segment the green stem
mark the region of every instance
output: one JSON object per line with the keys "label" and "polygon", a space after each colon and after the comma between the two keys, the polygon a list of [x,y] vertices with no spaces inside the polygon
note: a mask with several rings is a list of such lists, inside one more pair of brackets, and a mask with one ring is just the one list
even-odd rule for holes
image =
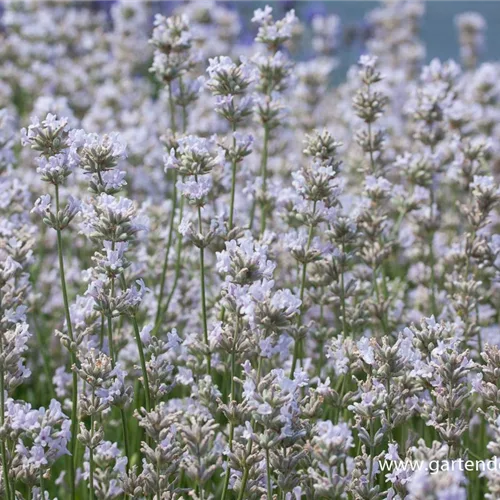
{"label": "green stem", "polygon": [[159,457],[158,456],[156,469],[157,481],[157,499],[161,500],[162,496],[161,479],[161,462]]}
{"label": "green stem", "polygon": [[107,315],[107,332],[108,340],[110,357],[113,369],[115,366],[115,361],[114,344],[112,334],[112,319],[111,315]]}
{"label": "green stem", "polygon": [[[246,486],[248,480],[249,472],[249,465],[245,462],[243,475],[242,479],[240,492],[238,496],[238,500],[242,500],[244,497]],[[262,366],[262,356],[259,356],[258,360],[257,377],[257,387],[260,381]],[[252,440],[248,440],[246,451],[246,457],[248,458],[252,451],[253,444]],[[255,420],[252,416],[251,425],[253,431],[255,428]]]}
{"label": "green stem", "polygon": [[[229,225],[229,230],[233,229],[234,204],[235,199],[236,183],[236,172],[237,164],[236,159],[233,158],[232,165],[232,172],[231,195],[230,202]],[[233,155],[235,150],[236,144],[236,140],[234,137],[234,133],[236,129],[235,123],[232,124],[233,140]]]}
{"label": "green stem", "polygon": [[[203,329],[204,341],[207,348],[207,374],[210,375],[211,371],[211,357],[208,336],[207,310],[206,305],[205,275],[204,251],[204,247],[202,245],[200,248],[200,279],[201,297],[202,313]],[[198,207],[198,219],[199,233],[202,234],[202,224],[201,207]],[[195,176],[196,182],[197,180],[197,176]]]}
{"label": "green stem", "polygon": [[40,498],[44,500],[45,498],[44,491],[45,493],[45,488],[43,475],[43,471],[41,469],[40,471]]}
{"label": "green stem", "polygon": [[[183,132],[186,133],[188,122],[188,116],[186,106],[183,100],[183,103],[181,107],[182,108],[183,126]],[[184,98],[184,86],[182,76],[179,79],[179,83],[182,94]]]}
{"label": "green stem", "polygon": [[140,358],[141,369],[143,378],[143,383],[145,391],[146,406],[146,410],[149,412],[151,409],[151,401],[149,385],[145,358],[144,351],[140,335],[139,327],[137,321],[135,313],[132,317],[132,321],[134,329],[135,336]]}
{"label": "green stem", "polygon": [[[89,482],[90,496],[90,500],[94,500],[94,454],[93,447],[89,447]],[[94,414],[92,414],[90,418],[90,435],[92,440],[94,429]],[[95,399],[94,389],[92,389],[92,404],[94,404],[94,397]]]}
{"label": "green stem", "polygon": [[252,230],[255,217],[256,209],[256,200],[254,199],[252,203],[251,210],[250,209],[249,224],[248,229]]}
{"label": "green stem", "polygon": [[342,319],[342,324],[343,334],[345,337],[347,333],[346,314],[346,308],[345,285],[345,278],[344,274],[345,260],[345,244],[342,240],[342,257],[341,282],[341,297]]}
{"label": "green stem", "polygon": [[391,398],[391,378],[389,373],[388,377],[386,390],[387,388],[388,401],[386,404],[386,416],[388,423],[389,428],[388,429],[388,434],[389,440],[393,441],[393,434],[391,418],[391,411],[390,407],[392,399]]}
{"label": "green stem", "polygon": [[[10,499],[10,480],[8,475],[7,460],[7,454],[6,449],[5,442],[6,441],[2,440],[1,445],[2,467],[4,485],[7,499]],[[0,423],[2,427],[4,425],[5,413],[5,389],[4,374],[3,370],[0,370]],[[0,348],[1,346],[1,340],[0,342]]]}
{"label": "green stem", "polygon": [[[377,303],[380,304],[381,302],[381,296],[378,284],[377,277],[377,273],[375,268],[373,271],[373,282],[377,300]],[[385,318],[385,312],[383,312],[381,317],[380,319],[383,333],[386,335],[388,334],[388,329]]]}
{"label": "green stem", "polygon": [[[269,127],[264,123],[264,134],[263,149],[262,153],[261,162],[260,174],[262,177],[262,186],[263,192],[267,187],[267,171],[268,151],[269,131]],[[250,215],[249,229],[252,230],[255,218],[257,202],[256,197],[252,204]],[[261,229],[263,224],[265,230],[265,222],[261,222]],[[262,214],[263,218],[265,218],[263,212]]]}
{"label": "green stem", "polygon": [[56,399],[55,391],[52,383],[51,370],[51,361],[47,353],[47,349],[37,322],[36,317],[33,317],[34,328],[37,341],[43,361],[43,367],[47,381],[48,389],[50,393],[50,397],[53,399]]}
{"label": "green stem", "polygon": [[[228,492],[228,488],[229,484],[231,469],[229,463],[229,457],[227,457],[226,462],[226,472],[224,482],[223,490],[221,498],[221,500],[225,500]],[[230,422],[229,435],[229,443],[230,451],[232,451],[232,444],[234,436],[234,425],[232,421]]]}
{"label": "green stem", "polygon": [[129,446],[128,428],[127,419],[125,414],[125,410],[122,408],[120,408],[121,417],[124,440],[125,454],[127,458],[126,468],[126,472],[128,473],[130,465],[131,458]]}
{"label": "green stem", "polygon": [[248,479],[249,473],[249,469],[247,465],[246,467],[245,465],[242,479],[240,492],[238,496],[238,500],[243,500]]}
{"label": "green stem", "polygon": [[[78,387],[77,374],[73,370],[72,377],[72,400],[71,423],[70,466],[70,479],[71,499],[76,500],[76,464],[75,457],[76,439],[78,422],[77,409]],[[68,335],[71,341],[74,341],[73,335],[65,275],[61,229],[59,227],[56,229],[57,235],[57,242],[60,277]],[[59,214],[60,209],[59,202],[59,187],[56,183],[55,187],[56,209],[56,214]],[[70,350],[71,361],[72,365],[76,365],[76,356],[72,348]]]}
{"label": "green stem", "polygon": [[172,206],[169,224],[169,231],[168,235],[164,261],[162,270],[159,296],[155,321],[155,327],[158,328],[162,310],[162,304],[164,296],[166,278],[168,269],[169,260],[169,256],[173,238],[175,214],[177,206],[177,188],[176,184],[177,180],[177,172],[174,173],[172,200]]}
{"label": "green stem", "polygon": [[[234,379],[236,375],[236,346],[238,337],[239,325],[239,321],[237,317],[235,331],[234,342],[231,354],[231,373],[230,390],[230,394],[229,403],[235,399],[235,384]],[[224,483],[223,491],[221,499],[224,500],[226,499],[229,483],[231,469],[229,463],[229,456],[226,460],[226,471]],[[229,446],[230,452],[232,452],[234,432],[234,423],[232,418],[230,422],[229,435]]]}
{"label": "green stem", "polygon": [[438,315],[436,299],[435,294],[435,285],[436,281],[435,270],[435,261],[433,239],[434,233],[432,230],[428,238],[430,266],[431,275],[430,279],[431,281],[430,285],[431,291],[431,307],[432,313],[437,320]]}
{"label": "green stem", "polygon": [[175,108],[173,99],[172,88],[172,83],[168,81],[168,95],[169,107],[171,119],[171,125],[173,133],[175,134],[177,129],[176,125]]}
{"label": "green stem", "polygon": [[[89,450],[89,468],[90,466],[89,480],[90,500],[94,500],[94,486],[93,488],[94,482],[94,463],[93,450],[91,447]],[[91,417],[91,427],[93,424],[93,420]]]}
{"label": "green stem", "polygon": [[[368,122],[367,125],[368,131],[367,129],[368,134],[369,148],[369,154],[371,170],[372,174],[375,175],[376,171],[376,167],[372,149],[373,144],[372,137],[372,131],[371,122]],[[367,86],[368,95],[370,96],[371,94],[371,86],[369,83]]]}
{"label": "green stem", "polygon": [[[431,275],[431,307],[432,313],[437,321],[438,313],[435,292],[436,281],[435,270],[434,241],[434,231],[432,228],[428,237],[430,267]],[[435,193],[434,192],[434,175],[433,173],[429,189],[430,193],[430,214],[431,224],[433,224],[434,214]],[[434,148],[435,147],[431,146],[431,154],[434,154]]]}
{"label": "green stem", "polygon": [[[167,301],[161,313],[162,316],[165,316],[168,311],[169,306],[176,289],[180,275],[181,264],[182,236],[177,229],[176,261],[175,262],[175,274],[174,281],[169,294],[167,298]],[[187,110],[185,105],[183,103],[182,107],[183,123],[183,132],[186,133],[188,121]],[[184,197],[181,196],[180,203],[179,224],[183,217],[184,201]],[[182,77],[180,77],[179,82],[180,82],[181,92],[184,92],[184,87]]]}
{"label": "green stem", "polygon": [[391,233],[390,240],[395,239],[398,235],[401,225],[407,212],[406,208],[399,213],[399,214],[396,222]]}
{"label": "green stem", "polygon": [[270,465],[269,448],[266,448],[266,462],[267,490],[267,498],[268,500],[272,500],[272,489],[271,474]]}
{"label": "green stem", "polygon": [[[168,311],[168,309],[174,294],[177,287],[178,281],[180,277],[181,265],[182,238],[182,236],[178,231],[177,238],[176,252],[175,273],[174,281],[173,283],[164,308],[162,312],[162,316],[165,316]],[[184,201],[184,197],[181,197],[180,206],[179,221],[181,221],[183,217]]]}
{"label": "green stem", "polygon": [[[122,424],[125,452],[127,459],[126,468],[128,472],[130,462],[129,443],[127,424],[127,420],[124,409],[120,407],[120,411]],[[116,363],[116,359],[114,349],[114,345],[112,333],[112,319],[111,315],[108,315],[107,320],[107,329],[109,349],[111,363],[114,370]]]}
{"label": "green stem", "polygon": [[[302,268],[300,295],[301,305],[299,314],[297,318],[297,327],[300,327],[302,320],[302,316],[304,308],[304,303],[305,287],[307,272],[307,264],[308,263],[304,262]],[[301,345],[302,343],[300,339],[295,341],[291,368],[290,373],[290,378],[293,379],[298,359],[301,358]],[[306,254],[310,248],[314,232],[314,226],[312,222],[311,223],[309,230],[308,238],[306,248]],[[313,218],[316,211],[317,202],[314,200],[313,209]]]}
{"label": "green stem", "polygon": [[105,323],[104,319],[104,315],[101,315],[101,324],[100,333],[99,348],[102,352],[103,349],[104,341]]}
{"label": "green stem", "polygon": [[372,134],[371,123],[368,123],[368,136],[370,147],[369,153],[370,163],[372,174],[376,174],[376,167],[372,149]]}
{"label": "green stem", "polygon": [[267,217],[267,204],[266,200],[267,184],[267,176],[268,154],[269,132],[269,127],[266,123],[264,126],[264,143],[262,157],[261,173],[262,179],[262,190],[261,215],[261,223],[260,234],[262,235],[266,229]]}
{"label": "green stem", "polygon": [[[161,316],[166,277],[168,269],[169,257],[173,236],[174,223],[177,204],[177,170],[174,174],[172,196],[172,203],[171,214],[169,224],[169,230],[165,255],[161,277],[160,289],[155,320],[155,332],[159,325],[159,321]],[[175,107],[173,99],[171,81],[168,84],[168,97],[171,120],[172,130],[175,136],[176,130]]]}
{"label": "green stem", "polygon": [[375,451],[373,443],[374,437],[374,425],[373,416],[370,416],[370,448],[369,469],[369,488],[371,489],[373,485],[373,469],[374,455],[374,451]]}

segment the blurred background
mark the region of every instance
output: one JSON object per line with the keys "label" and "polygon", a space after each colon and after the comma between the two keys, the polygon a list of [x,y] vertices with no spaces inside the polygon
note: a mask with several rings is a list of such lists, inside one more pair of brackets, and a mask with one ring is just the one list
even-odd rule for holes
{"label": "blurred background", "polygon": [[[257,28],[251,21],[253,10],[270,5],[276,18],[280,18],[288,10],[295,9],[297,15],[310,29],[312,19],[318,15],[335,15],[339,17],[341,34],[337,62],[338,66],[333,76],[336,81],[341,80],[348,67],[356,62],[364,48],[364,42],[370,35],[371,24],[368,15],[383,2],[375,1],[340,0],[320,1],[294,1],[290,0],[276,1],[235,1],[215,2],[239,13],[243,30],[240,42],[251,44]],[[425,2],[425,13],[422,19],[420,35],[426,47],[427,61],[434,57],[444,60],[451,58],[456,60],[460,59],[457,28],[455,22],[457,15],[469,12],[476,12],[484,17],[487,23],[485,44],[483,48],[480,61],[500,59],[500,1],[470,0],[433,0]],[[158,12],[169,15],[188,1],[158,1],[151,3],[153,12]],[[93,8],[110,12],[114,1],[97,1],[93,3]],[[311,44],[305,43],[298,55],[298,59],[310,57]],[[200,5],[212,3],[204,0],[195,2]],[[306,33],[303,39],[308,43],[308,37]],[[127,0],[131,3],[138,0]]]}

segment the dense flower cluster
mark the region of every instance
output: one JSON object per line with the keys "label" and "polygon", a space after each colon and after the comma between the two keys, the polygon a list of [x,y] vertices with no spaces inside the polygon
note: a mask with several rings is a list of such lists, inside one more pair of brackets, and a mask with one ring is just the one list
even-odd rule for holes
{"label": "dense flower cluster", "polygon": [[[382,4],[367,15],[368,31],[362,55],[337,87],[330,82],[346,34],[339,17],[316,15],[306,27],[291,10],[281,17],[267,5],[253,13],[254,43],[244,44],[238,15],[226,5],[205,2],[179,3],[168,18],[144,2],[116,2],[108,15],[88,6],[8,2],[2,10],[0,42],[0,498],[15,499],[307,499],[430,499],[500,498],[500,471],[459,469],[462,461],[500,458],[500,64],[482,61],[486,21],[471,11],[455,18],[461,61],[424,60],[425,48],[418,35],[424,3],[400,0]],[[441,464],[440,470],[397,467],[404,461]],[[304,44],[309,60],[296,60]]]}

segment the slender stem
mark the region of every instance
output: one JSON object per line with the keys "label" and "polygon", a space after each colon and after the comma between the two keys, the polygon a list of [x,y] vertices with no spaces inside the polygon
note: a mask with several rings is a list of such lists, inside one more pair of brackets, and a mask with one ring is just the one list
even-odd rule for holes
{"label": "slender stem", "polygon": [[[155,320],[155,330],[158,328],[161,315],[163,298],[164,298],[164,293],[166,277],[168,269],[169,257],[173,236],[175,214],[177,206],[177,170],[174,174],[172,196],[172,203],[171,214],[169,224],[169,230],[165,255],[161,277],[160,289]],[[171,121],[172,130],[175,136],[176,130],[175,105],[174,106],[171,81],[168,84],[168,97]]]}
{"label": "slender stem", "polygon": [[42,335],[35,316],[33,318],[34,328],[37,341],[43,361],[43,368],[47,379],[47,383],[48,389],[50,393],[50,397],[54,399],[56,398],[55,390],[54,389],[51,378],[52,373],[51,370],[51,361],[48,355],[45,343],[42,337]]}
{"label": "slender stem", "polygon": [[238,500],[243,500],[245,492],[249,474],[249,466],[245,465],[242,478],[240,491],[238,496]]}
{"label": "slender stem", "polygon": [[[246,462],[244,466],[244,471],[242,479],[240,492],[238,496],[238,500],[242,500],[244,497],[246,486],[248,480],[249,472],[249,467]],[[261,379],[262,367],[262,361],[263,359],[261,355],[258,357],[257,378],[256,382],[257,387]],[[252,451],[253,444],[253,440],[248,440],[247,444],[246,453],[246,457],[249,457]],[[255,428],[255,420],[252,416],[251,425],[253,431]]]}
{"label": "slender stem", "polygon": [[[435,293],[435,285],[436,281],[435,270],[434,242],[434,232],[435,231],[431,230],[428,239],[429,251],[429,255],[430,263],[429,261],[431,275],[430,277],[431,281],[430,285],[431,291],[431,307],[432,313],[436,319],[438,314]],[[430,193],[430,203],[431,223],[433,218],[434,204],[434,192],[433,187],[431,184]]]}
{"label": "slender stem", "polygon": [[[89,449],[89,482],[90,496],[90,500],[94,500],[94,451],[92,445]],[[94,414],[92,414],[90,418],[90,430],[91,442],[93,437],[94,427]],[[92,404],[94,404],[95,395],[94,388],[92,388]]]}
{"label": "slender stem", "polygon": [[158,457],[157,462],[156,470],[157,480],[157,499],[161,500],[162,496],[161,479],[161,464],[160,457]]}
{"label": "slender stem", "polygon": [[267,215],[267,203],[266,199],[267,183],[267,176],[268,154],[269,132],[269,127],[267,123],[264,126],[264,143],[262,157],[261,173],[262,179],[262,187],[263,195],[262,193],[261,212],[261,223],[260,234],[262,235],[266,229]]}
{"label": "slender stem", "polygon": [[[380,304],[382,299],[381,296],[378,284],[377,276],[377,272],[375,268],[373,271],[373,280],[374,288],[376,295],[377,299],[377,303]],[[385,319],[385,314],[386,313],[382,312],[382,316],[380,319],[381,324],[383,333],[386,335],[388,334],[388,328]]]}
{"label": "slender stem", "polygon": [[[290,378],[293,379],[298,359],[301,357],[300,351],[301,351],[301,339],[296,339],[295,341],[292,362],[290,373]],[[302,272],[300,294],[300,298],[302,302],[304,297],[307,265],[308,264],[304,263],[302,268]],[[297,322],[297,326],[300,326],[301,320],[301,315],[300,313]],[[302,310],[302,303],[301,308]]]}
{"label": "slender stem", "polygon": [[387,389],[388,400],[386,404],[386,416],[388,424],[388,432],[389,440],[393,441],[393,429],[391,419],[391,409],[390,407],[392,399],[391,398],[391,379],[390,372],[387,379],[387,384],[386,391]]}
{"label": "slender stem", "polygon": [[[182,110],[183,124],[183,132],[186,133],[188,122],[188,117],[186,105],[184,99],[181,105]],[[184,98],[184,89],[185,89],[182,76],[180,77],[179,78],[179,84],[181,93],[183,98]]]}
{"label": "slender stem", "polygon": [[112,319],[111,315],[107,315],[107,332],[108,340],[110,357],[113,369],[115,366],[115,361],[114,344],[112,334]]}
{"label": "slender stem", "polygon": [[[127,420],[124,409],[120,407],[120,412],[121,416],[122,426],[124,441],[125,453],[128,460],[126,466],[127,472],[129,468],[130,459],[129,448],[129,442],[127,424]],[[111,315],[108,315],[107,320],[107,332],[111,364],[114,370],[116,363],[116,359],[114,349],[114,345],[112,333],[112,319]]]}
{"label": "slender stem", "polygon": [[162,305],[164,295],[166,278],[168,269],[169,260],[169,256],[173,238],[175,214],[177,206],[177,171],[174,175],[172,199],[172,203],[171,214],[169,224],[169,231],[168,235],[164,261],[162,270],[161,279],[160,290],[155,321],[155,325],[157,328],[161,317]]}
{"label": "slender stem", "polygon": [[140,358],[141,369],[143,378],[143,383],[145,391],[145,398],[146,410],[149,412],[151,409],[151,401],[149,385],[145,358],[144,351],[140,335],[139,327],[137,321],[135,313],[132,317],[132,321],[134,329],[135,336]]}
{"label": "slender stem", "polygon": [[[173,283],[165,305],[162,311],[162,316],[165,316],[168,311],[168,309],[176,289],[180,275],[181,267],[182,236],[178,231],[177,240],[176,250],[175,273],[174,281]],[[184,201],[184,197],[181,197],[180,204],[180,208],[179,219],[181,222],[183,215]]]}
{"label": "slender stem", "polygon": [[[201,297],[202,313],[203,329],[204,341],[207,348],[207,374],[210,375],[211,371],[211,356],[209,343],[208,338],[208,331],[207,314],[206,301],[205,278],[204,250],[204,248],[202,245],[199,250],[200,250],[200,279]],[[198,207],[198,219],[199,233],[202,234],[202,224],[201,207]],[[195,176],[195,180],[198,181],[197,176]]]}
{"label": "slender stem", "polygon": [[[369,150],[369,154],[371,170],[372,174],[375,175],[377,171],[376,164],[373,154],[373,148],[372,129],[371,122],[368,122],[367,126],[368,130],[368,138],[370,147]],[[377,294],[378,303],[380,304],[380,299],[377,281],[377,276],[376,269],[374,269],[374,286],[376,290]],[[383,313],[383,317],[381,318],[381,322],[383,327],[383,331],[387,334],[388,329],[386,325],[385,317],[385,313]],[[384,272],[382,266],[382,272],[384,279],[385,284],[385,277]],[[368,92],[370,92],[370,85],[368,85]]]}
{"label": "slender stem", "polygon": [[169,106],[171,121],[171,126],[172,130],[175,134],[177,128],[176,125],[175,107],[174,105],[172,89],[172,82],[168,82],[168,96]]}
{"label": "slender stem", "polygon": [[211,357],[208,336],[207,316],[206,303],[205,278],[204,253],[204,248],[200,248],[200,271],[201,293],[202,309],[203,327],[204,341],[206,345],[208,350],[207,355],[207,373],[210,374],[211,370]]}
{"label": "slender stem", "polygon": [[[482,352],[483,348],[482,345],[481,328],[478,328],[477,338],[478,342],[478,352]],[[476,323],[479,327],[480,326],[479,315],[479,305],[480,304],[476,303]]]}
{"label": "slender stem", "polygon": [[[341,383],[340,388],[337,392],[339,393],[340,399],[339,399],[341,402],[344,395],[345,388],[347,376],[349,373],[345,374],[347,375],[341,377]],[[340,406],[339,406],[336,412],[336,416],[335,423],[338,423],[340,419],[341,411],[342,411]]]}
{"label": "slender stem", "polygon": [[400,228],[405,216],[407,213],[407,209],[403,209],[399,214],[396,222],[392,229],[390,239],[395,239],[398,235]]}
{"label": "slender stem", "polygon": [[[236,183],[236,172],[237,164],[236,159],[233,158],[232,165],[232,172],[231,195],[230,202],[229,225],[229,230],[233,229],[234,204],[235,199]],[[236,127],[235,123],[232,124],[233,140],[233,154],[236,146],[236,140],[234,136],[234,132],[236,131]]]}
{"label": "slender stem", "polygon": [[[269,132],[269,128],[266,123],[264,126],[264,135],[263,148],[261,160],[261,165],[260,174],[263,182],[262,186],[263,192],[267,187],[267,172],[268,150]],[[252,205],[250,215],[249,229],[252,229],[255,217],[257,201],[258,200],[254,199]],[[264,223],[261,222],[261,230],[263,223],[265,230],[265,221]],[[265,218],[263,213],[262,216]]]}
{"label": "slender stem", "polygon": [[[71,424],[70,465],[70,477],[71,499],[76,500],[76,459],[75,455],[77,428],[78,422],[77,409],[78,387],[77,375],[73,370],[72,377],[72,401]],[[65,275],[61,229],[57,227],[57,243],[60,277],[68,335],[71,341],[73,341],[73,335],[68,296],[67,292]],[[58,214],[60,210],[59,201],[59,186],[55,184],[56,212]],[[72,366],[76,364],[76,355],[71,348],[70,353]]]}
{"label": "slender stem", "polygon": [[257,370],[257,386],[259,382],[260,382],[262,373],[263,357],[261,356],[258,357]]}
{"label": "slender stem", "polygon": [[[229,403],[235,399],[235,386],[234,379],[236,375],[236,346],[238,337],[239,327],[239,321],[237,317],[236,322],[235,334],[233,346],[231,354],[231,369],[230,392]],[[221,499],[225,500],[227,493],[228,489],[231,470],[229,463],[229,455],[226,460],[226,471],[223,491]],[[231,453],[233,448],[234,427],[234,423],[232,418],[230,422],[229,433],[229,447]]]}
{"label": "slender stem", "polygon": [[248,229],[252,230],[255,217],[256,208],[256,204],[257,204],[256,200],[254,199],[252,203],[252,204],[249,217],[249,224]]}
{"label": "slender stem", "polygon": [[368,135],[369,143],[370,147],[369,152],[370,163],[372,174],[376,174],[376,167],[372,149],[373,142],[372,141],[372,134],[371,123],[368,123]]}
{"label": "slender stem", "polygon": [[[149,384],[146,363],[142,341],[140,337],[140,332],[135,312],[131,317],[137,346],[139,354],[145,395],[145,405],[148,412],[151,410],[151,400]],[[120,276],[120,283],[124,290],[127,288],[127,285],[123,271]]]}
{"label": "slender stem", "polygon": [[[2,468],[3,476],[3,480],[7,499],[10,499],[10,480],[8,475],[7,460],[7,454],[6,449],[5,442],[6,441],[2,440],[1,445]],[[0,423],[2,427],[4,425],[5,413],[5,390],[4,373],[2,369],[0,369]],[[3,349],[1,344],[1,338],[0,341],[0,354]]]}
{"label": "slender stem", "polygon": [[44,500],[45,498],[44,491],[45,493],[45,488],[43,475],[43,471],[41,469],[40,471],[40,498]]}
{"label": "slender stem", "polygon": [[269,448],[266,448],[266,467],[267,487],[267,498],[268,500],[272,500],[272,487],[271,474],[270,465]]}
{"label": "slender stem", "polygon": [[[430,267],[431,275],[431,281],[430,285],[431,291],[431,307],[432,313],[437,320],[438,314],[435,292],[436,283],[435,268],[434,243],[434,229],[431,229],[430,233],[428,237]],[[434,181],[434,172],[432,175],[431,182],[429,187],[430,195],[430,217],[432,228],[434,223],[434,206],[435,202]],[[434,147],[435,146],[431,145],[431,154],[434,155]]]}
{"label": "slender stem", "polygon": [[[57,227],[58,255],[59,262],[61,281],[61,285],[63,297],[65,313],[67,324],[68,334],[71,340],[73,340],[73,335],[72,326],[69,307],[69,303],[66,285],[62,241],[61,229]],[[60,209],[59,206],[59,190],[58,185],[55,186],[56,198],[56,212],[58,213]]]}
{"label": "slender stem", "polygon": [[[308,263],[304,262],[302,268],[300,295],[301,305],[299,314],[297,318],[297,326],[300,327],[302,321],[302,317],[304,306],[305,286],[307,274],[307,264]],[[295,342],[293,355],[291,368],[290,373],[290,378],[293,379],[298,359],[301,358],[301,346],[302,342],[298,338]],[[306,246],[306,254],[310,247],[314,232],[314,227],[313,223],[310,224],[308,238]],[[317,202],[314,200],[313,209],[313,218],[316,211]]]}
{"label": "slender stem", "polygon": [[[371,171],[374,176],[376,172],[376,168],[375,161],[373,155],[373,150],[372,129],[371,122],[367,122],[367,127],[369,146],[369,155],[370,161]],[[371,85],[367,83],[367,91],[369,96],[371,96]]]}
{"label": "slender stem", "polygon": [[[52,382],[52,363],[49,357],[46,342],[42,335],[42,333],[38,323],[37,318],[40,313],[37,307],[33,312],[32,318],[36,337],[43,360],[43,367],[46,377],[51,399],[56,399],[55,391]],[[38,264],[35,270],[31,272],[31,281],[34,285],[37,281],[38,276],[43,266],[45,258],[45,247],[41,246],[41,253],[38,260]],[[48,226],[44,224],[42,227],[42,234],[45,235],[45,232]]]}
{"label": "slender stem", "polygon": [[[221,500],[225,500],[228,492],[229,481],[230,479],[231,469],[229,463],[229,455],[226,459],[226,472],[224,482],[223,490],[221,498]],[[232,446],[234,435],[234,424],[231,420],[230,424],[229,433],[229,444],[230,450],[232,453]]]}
{"label": "slender stem", "polygon": [[345,253],[345,243],[346,242],[342,241],[342,256],[341,281],[341,297],[342,319],[342,323],[343,335],[345,336],[347,333],[346,310],[345,284],[345,258],[346,260]]}
{"label": "slender stem", "polygon": [[435,260],[433,246],[433,238],[431,233],[429,240],[430,267],[431,273],[431,305],[432,313],[436,319],[438,314],[435,293],[435,284],[436,280],[435,273]]}
{"label": "slender stem", "polygon": [[128,425],[126,416],[124,408],[120,408],[121,417],[124,440],[125,454],[127,458],[126,468],[126,472],[130,471],[129,470],[130,464],[130,457],[131,457],[130,453],[129,444],[128,429]]}
{"label": "slender stem", "polygon": [[[94,465],[93,448],[89,448],[89,465],[90,469],[89,476],[89,484],[90,496],[90,500],[94,500]],[[91,418],[91,427],[93,424],[93,418]]]}
{"label": "slender stem", "polygon": [[[169,306],[174,294],[177,287],[178,281],[180,276],[181,266],[182,235],[180,233],[177,228],[177,240],[176,251],[175,270],[175,274],[174,281],[169,294],[165,305],[163,310],[161,311],[161,315],[165,316],[168,311]],[[188,123],[188,119],[186,105],[182,103],[183,127],[183,132],[186,133]],[[184,197],[181,196],[180,202],[179,217],[179,224],[182,220],[183,216],[184,202]],[[179,80],[181,91],[184,94],[184,86],[183,81],[181,76]]]}
{"label": "slender stem", "polygon": [[231,369],[230,392],[230,396],[231,400],[235,400],[235,383],[234,379],[236,375],[236,348],[237,344],[239,327],[239,322],[237,318],[236,323],[236,327],[235,332],[234,343],[233,348],[231,354]]}
{"label": "slender stem", "polygon": [[370,447],[369,470],[369,486],[370,490],[373,485],[373,467],[375,447],[374,446],[374,419],[372,415],[370,415]]}
{"label": "slender stem", "polygon": [[100,334],[99,347],[102,352],[103,349],[104,341],[105,323],[104,319],[104,315],[101,315],[101,325]]}

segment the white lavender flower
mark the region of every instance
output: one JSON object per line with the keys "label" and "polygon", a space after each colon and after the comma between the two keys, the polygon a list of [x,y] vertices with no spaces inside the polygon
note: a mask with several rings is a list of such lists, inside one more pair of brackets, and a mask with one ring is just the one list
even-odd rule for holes
{"label": "white lavender flower", "polygon": [[[99,7],[6,3],[2,10],[0,115],[0,497],[5,498],[157,498],[283,499],[326,498],[389,499],[500,498],[500,476],[496,470],[459,470],[467,459],[496,461],[500,455],[500,327],[499,142],[500,68],[484,49],[487,19],[481,6],[455,17],[461,61],[439,59],[441,50],[426,55],[420,28],[428,29],[424,2],[404,0],[376,6],[354,27],[345,25],[341,15],[315,12],[301,26],[294,11],[262,5],[255,12],[214,2],[176,2],[165,17],[157,4],[115,2],[108,15]],[[342,50],[362,46],[359,62],[340,75]]]}

